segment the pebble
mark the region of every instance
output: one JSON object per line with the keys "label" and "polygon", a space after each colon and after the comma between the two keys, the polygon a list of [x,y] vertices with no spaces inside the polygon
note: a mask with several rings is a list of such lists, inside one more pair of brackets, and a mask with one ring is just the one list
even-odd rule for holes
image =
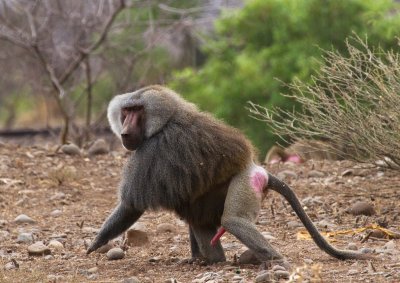
{"label": "pebble", "polygon": [[0,242],[4,241],[8,239],[10,234],[8,231],[2,230],[0,232]]}
{"label": "pebble", "polygon": [[314,261],[312,259],[306,258],[304,260],[305,263],[311,265]]}
{"label": "pebble", "polygon": [[54,256],[52,255],[48,255],[44,256],[45,261],[46,260],[50,260],[54,259]]}
{"label": "pebble", "polygon": [[98,267],[93,267],[87,270],[87,272],[91,274],[97,273],[98,271]]}
{"label": "pebble", "polygon": [[50,214],[50,216],[54,217],[58,217],[62,215],[62,211],[57,209],[55,210],[53,210]]}
{"label": "pebble", "polygon": [[129,229],[126,234],[126,240],[128,245],[133,246],[142,246],[148,243],[149,241],[149,239],[147,233],[143,231],[131,229]]}
{"label": "pebble", "polygon": [[105,154],[109,153],[109,147],[105,140],[103,139],[97,139],[93,144],[88,150],[88,154],[91,155],[98,155]]}
{"label": "pebble", "polygon": [[274,265],[272,268],[272,272],[273,270],[274,272],[279,270],[286,271],[286,269],[282,266],[278,265]]}
{"label": "pebble", "polygon": [[238,262],[241,264],[252,264],[256,265],[261,263],[256,257],[252,251],[250,250],[245,250],[240,256]]}
{"label": "pebble", "polygon": [[18,267],[13,263],[15,262],[9,262],[5,264],[4,269],[7,270],[17,269]]}
{"label": "pebble", "polygon": [[354,243],[350,243],[348,244],[346,249],[351,250],[358,250],[358,248],[356,244]]}
{"label": "pebble", "polygon": [[173,225],[169,223],[162,223],[158,225],[157,226],[156,231],[159,233],[164,233],[168,232],[172,233],[176,231],[176,227]]}
{"label": "pebble", "polygon": [[347,274],[348,275],[354,275],[359,274],[359,271],[356,269],[350,269]]}
{"label": "pebble", "polygon": [[288,279],[290,275],[291,274],[287,271],[285,270],[278,270],[274,272],[274,276],[277,280],[282,279]]}
{"label": "pebble", "polygon": [[28,254],[32,256],[36,256],[47,255],[51,253],[50,249],[45,245],[41,242],[40,241],[28,246]]}
{"label": "pebble", "polygon": [[127,278],[122,280],[121,283],[140,283],[140,281],[137,277],[133,276],[134,277]]}
{"label": "pebble", "polygon": [[128,229],[130,230],[137,230],[141,231],[146,232],[147,230],[145,223],[141,222],[137,222]]}
{"label": "pebble", "polygon": [[233,282],[239,282],[243,280],[243,277],[239,276],[240,275],[235,275],[232,279]]}
{"label": "pebble", "polygon": [[267,271],[268,272],[264,272],[259,275],[255,278],[255,282],[258,283],[267,283],[275,281],[273,280],[273,276],[271,272]]}
{"label": "pebble", "polygon": [[19,243],[32,243],[34,240],[33,235],[34,234],[30,233],[22,232],[24,233],[20,233],[17,238],[16,242]]}
{"label": "pebble", "polygon": [[371,237],[380,238],[384,238],[386,237],[386,233],[385,233],[382,231],[378,229],[373,229],[375,230],[372,230],[370,235]]}
{"label": "pebble", "polygon": [[317,222],[316,221],[316,225],[321,228],[332,228],[336,227],[336,225],[330,222],[325,219],[322,220]]}
{"label": "pebble", "polygon": [[123,250],[120,248],[113,248],[109,250],[106,255],[109,260],[118,260],[124,258],[125,254]]}
{"label": "pebble", "polygon": [[312,170],[308,172],[308,178],[321,178],[325,176],[325,174],[323,172],[315,170]]}
{"label": "pebble", "polygon": [[24,214],[20,214],[22,215],[18,215],[14,220],[15,223],[20,224],[26,223],[30,224],[34,224],[35,222],[35,220],[34,220],[28,216]]}
{"label": "pebble", "polygon": [[96,252],[103,254],[108,252],[109,250],[113,248],[113,246],[109,243],[106,244],[102,246],[98,249],[97,250]]}
{"label": "pebble", "polygon": [[72,144],[64,144],[60,149],[62,152],[68,155],[80,155],[81,153],[80,149],[77,145],[70,143]]}
{"label": "pebble", "polygon": [[394,240],[392,240],[388,242],[384,245],[384,249],[393,250],[396,248],[396,242],[395,244]]}
{"label": "pebble", "polygon": [[303,224],[297,221],[289,221],[288,223],[287,221],[287,226],[290,228],[294,228],[303,227]]}
{"label": "pebble", "polygon": [[62,243],[57,240],[51,240],[48,245],[48,247],[56,250],[60,250],[64,249],[64,247]]}
{"label": "pebble", "polygon": [[298,176],[294,171],[288,170],[284,170],[280,172],[276,175],[278,179],[284,180],[289,178],[290,179],[297,179],[298,177]]}
{"label": "pebble", "polygon": [[50,197],[50,200],[60,200],[65,198],[66,197],[65,193],[61,192],[58,192],[56,193]]}
{"label": "pebble", "polygon": [[349,213],[356,216],[358,215],[362,215],[371,216],[376,214],[375,210],[372,203],[364,201],[359,201],[352,205],[348,210]]}

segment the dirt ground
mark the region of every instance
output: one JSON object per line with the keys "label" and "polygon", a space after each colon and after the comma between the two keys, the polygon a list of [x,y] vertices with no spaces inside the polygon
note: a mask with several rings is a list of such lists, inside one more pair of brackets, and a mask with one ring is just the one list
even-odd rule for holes
{"label": "dirt ground", "polygon": [[[151,241],[142,246],[124,246],[126,253],[124,259],[109,261],[105,254],[94,253],[89,256],[85,254],[86,245],[91,241],[104,220],[117,203],[117,190],[121,169],[127,154],[122,150],[99,156],[69,156],[62,153],[54,153],[54,147],[25,147],[8,144],[0,144],[0,282],[120,282],[135,275],[142,282],[191,282],[196,279],[200,282],[254,282],[260,271],[258,265],[240,265],[235,261],[246,248],[231,235],[226,234],[221,238],[227,257],[227,263],[205,266],[180,262],[190,256],[187,226],[172,213],[163,211],[146,213],[139,221]],[[398,233],[400,229],[400,175],[395,171],[386,171],[346,161],[309,161],[302,165],[284,164],[269,166],[268,170],[283,177],[294,189],[314,222],[318,223],[321,231],[337,232],[350,229],[353,233],[338,234],[331,239],[334,245],[344,248],[353,242],[358,249],[367,248],[376,255],[376,259],[363,261],[340,261],[329,256],[318,248],[312,241],[299,237],[299,232],[303,230],[288,204],[276,193],[270,192],[264,203],[257,225],[258,229],[271,238],[271,243],[287,257],[293,268],[292,273],[293,282],[400,282],[400,239],[391,240],[374,234],[370,235],[370,230],[360,231],[355,229],[366,227],[371,224],[378,224]],[[29,256],[27,250],[30,243],[18,243],[17,236],[24,232],[32,233],[34,240],[47,244],[53,239],[58,239],[64,246],[59,249],[51,248],[51,256]],[[376,215],[370,216],[348,214],[345,210],[358,201],[372,202]],[[35,220],[35,224],[17,224],[14,220],[19,214],[25,214]],[[171,223],[174,232],[157,231],[162,223]],[[120,237],[113,241],[113,246],[122,246],[123,239]]]}

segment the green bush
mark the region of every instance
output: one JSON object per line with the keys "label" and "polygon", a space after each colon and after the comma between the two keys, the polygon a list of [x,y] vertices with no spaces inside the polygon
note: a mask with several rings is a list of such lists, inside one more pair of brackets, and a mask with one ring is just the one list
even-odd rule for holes
{"label": "green bush", "polygon": [[262,153],[278,139],[261,122],[251,119],[248,112],[245,108],[248,101],[261,105],[269,109],[274,106],[288,110],[300,106],[280,94],[288,91],[288,85],[296,78],[303,82],[311,82],[311,75],[318,71],[322,63],[320,59],[324,49],[333,49],[344,55],[348,54],[344,40],[354,32],[362,37],[367,37],[370,44],[386,49],[398,47],[396,37],[400,32],[400,18],[397,12],[397,6],[390,1],[382,0],[286,0],[255,0],[247,2],[243,9],[224,15],[216,24],[216,36],[205,44],[204,51],[207,56],[207,62],[198,69],[189,68],[176,73],[170,86],[198,105],[201,109],[213,112],[216,116],[241,129],[249,136]]}

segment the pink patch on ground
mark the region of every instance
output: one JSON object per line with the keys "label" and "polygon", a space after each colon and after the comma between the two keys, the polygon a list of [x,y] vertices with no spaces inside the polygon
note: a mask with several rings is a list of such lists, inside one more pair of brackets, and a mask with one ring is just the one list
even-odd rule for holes
{"label": "pink patch on ground", "polygon": [[210,246],[215,246],[220,238],[226,231],[223,227],[220,227],[216,234],[212,239],[210,243],[212,245]]}
{"label": "pink patch on ground", "polygon": [[286,162],[292,162],[298,164],[303,162],[303,160],[299,157],[301,156],[295,155],[290,155],[290,157],[289,155],[285,161]]}
{"label": "pink patch on ground", "polygon": [[250,182],[251,186],[255,192],[259,195],[261,195],[263,191],[263,190],[266,186],[268,179],[268,177],[263,169],[259,170],[256,169],[252,176],[251,177]]}

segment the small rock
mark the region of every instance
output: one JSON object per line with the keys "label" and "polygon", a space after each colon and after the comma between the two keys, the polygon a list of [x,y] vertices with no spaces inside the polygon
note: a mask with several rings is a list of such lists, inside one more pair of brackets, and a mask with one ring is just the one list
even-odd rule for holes
{"label": "small rock", "polygon": [[274,271],[274,272],[279,270],[286,271],[285,267],[284,267],[280,265],[274,265],[271,270]]}
{"label": "small rock", "polygon": [[243,280],[243,277],[239,276],[240,275],[235,275],[232,279],[233,282],[239,282]]}
{"label": "small rock", "polygon": [[392,240],[388,242],[384,245],[384,249],[393,250],[396,248],[396,242],[395,244],[394,240]]}
{"label": "small rock", "polygon": [[52,255],[48,255],[44,256],[45,261],[46,260],[50,260],[54,259],[54,256]]}
{"label": "small rock", "polygon": [[323,172],[315,170],[312,170],[308,172],[308,178],[321,178],[325,176],[325,174]]}
{"label": "small rock", "polygon": [[77,145],[70,143],[72,144],[64,144],[60,149],[62,152],[68,155],[80,155],[81,153],[80,149]]}
{"label": "small rock", "polygon": [[49,248],[41,242],[40,241],[28,246],[28,254],[32,256],[39,256],[51,254],[51,252]]}
{"label": "small rock", "polygon": [[20,214],[22,215],[18,215],[14,220],[15,223],[20,224],[26,223],[30,224],[34,224],[35,222],[35,220],[34,220],[28,216],[24,214]]}
{"label": "small rock", "polygon": [[284,170],[276,174],[277,178],[278,178],[282,180],[289,179],[297,179],[298,177],[298,176],[294,171],[288,170]]}
{"label": "small rock", "polygon": [[346,169],[348,170],[343,171],[341,174],[342,177],[349,176],[353,174],[355,172],[351,169]]}
{"label": "small rock", "polygon": [[288,223],[287,221],[287,226],[290,228],[294,228],[303,227],[303,224],[297,221],[289,221]]}
{"label": "small rock", "polygon": [[92,234],[90,233],[97,234],[99,231],[99,229],[91,227],[83,227],[82,230],[83,233]]}
{"label": "small rock", "polygon": [[305,263],[311,265],[314,261],[312,259],[306,258],[304,260]]}
{"label": "small rock", "polygon": [[93,144],[88,150],[88,154],[90,155],[94,155],[107,154],[109,151],[109,147],[107,143],[102,139],[97,139]]}
{"label": "small rock", "polygon": [[50,197],[50,200],[60,200],[65,198],[66,197],[65,193],[61,192],[58,192],[56,193]]}
{"label": "small rock", "polygon": [[122,280],[121,283],[140,283],[140,281],[137,277],[133,276],[134,277],[127,278]]}
{"label": "small rock", "polygon": [[98,271],[98,267],[93,267],[87,270],[87,272],[91,274],[97,273]]}
{"label": "small rock", "polygon": [[325,219],[322,220],[317,222],[316,221],[316,225],[319,227],[324,228],[332,228],[336,227],[336,225],[330,222],[329,222]]}
{"label": "small rock", "polygon": [[167,279],[163,282],[166,283],[177,283],[178,281],[174,278],[170,278],[168,279]]}
{"label": "small rock", "polygon": [[288,271],[284,270],[278,270],[274,272],[274,278],[278,280],[281,279],[288,279],[290,275],[290,273]]}
{"label": "small rock", "polygon": [[0,232],[0,242],[4,241],[8,239],[10,234],[8,231],[2,230]]}
{"label": "small rock", "polygon": [[48,245],[48,247],[56,250],[62,250],[64,247],[62,243],[57,240],[51,240]]}
{"label": "small rock", "polygon": [[159,233],[163,233],[170,232],[172,233],[176,231],[176,229],[174,225],[167,223],[162,223],[158,225],[157,226],[156,231]]}
{"label": "small rock", "polygon": [[17,238],[16,242],[19,243],[32,243],[34,241],[33,234],[31,233],[20,233]]}
{"label": "small rock", "polygon": [[255,278],[255,282],[258,283],[267,283],[274,282],[273,276],[271,272],[267,271],[268,272],[264,272],[259,275]]}
{"label": "small rock", "polygon": [[384,238],[386,237],[386,233],[385,233],[382,231],[378,229],[375,229],[370,232],[370,237],[380,238]]}
{"label": "small rock", "polygon": [[111,249],[114,247],[109,243],[108,243],[102,246],[98,249],[96,251],[97,253],[101,253],[102,254],[106,253]]}
{"label": "small rock", "polygon": [[4,267],[5,270],[9,270],[16,269],[18,268],[13,261],[6,263]]}
{"label": "small rock", "polygon": [[350,269],[347,274],[348,275],[354,275],[359,274],[359,271],[356,269]]}
{"label": "small rock", "polygon": [[55,210],[53,210],[50,214],[50,216],[55,217],[60,217],[58,216],[62,215],[62,211],[57,209]]}
{"label": "small rock", "polygon": [[126,234],[126,240],[128,245],[133,246],[142,246],[148,243],[149,241],[149,239],[147,233],[142,231],[138,230],[129,229]]}
{"label": "small rock", "polygon": [[143,232],[147,232],[147,229],[145,223],[141,222],[136,222],[136,223],[132,225],[129,229],[130,230],[138,230]]}
{"label": "small rock", "polygon": [[124,258],[125,254],[123,250],[120,248],[113,248],[109,250],[106,255],[109,260],[118,260]]}
{"label": "small rock", "polygon": [[240,264],[252,264],[256,265],[261,263],[256,257],[252,251],[250,250],[246,250],[240,255],[239,260],[238,260]]}
{"label": "small rock", "polygon": [[350,243],[348,244],[346,249],[351,250],[358,250],[358,248],[356,244],[354,243]]}
{"label": "small rock", "polygon": [[375,214],[377,214],[376,213],[372,204],[368,202],[363,201],[359,201],[352,205],[348,210],[349,213],[356,216],[358,215],[362,215],[371,216]]}

